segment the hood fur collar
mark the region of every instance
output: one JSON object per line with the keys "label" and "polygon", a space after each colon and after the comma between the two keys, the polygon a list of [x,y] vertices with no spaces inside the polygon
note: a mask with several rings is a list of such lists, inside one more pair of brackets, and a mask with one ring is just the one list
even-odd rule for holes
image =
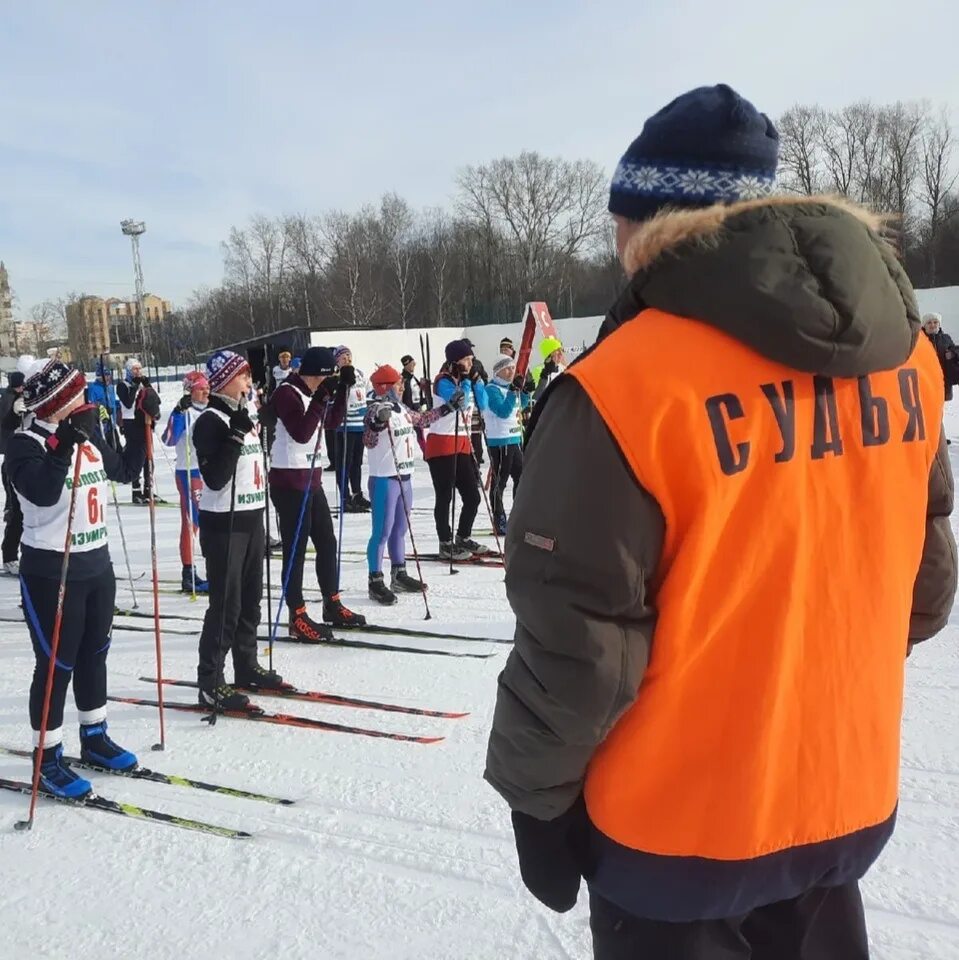
{"label": "hood fur collar", "polygon": [[889,218],[874,213],[862,206],[842,197],[825,195],[805,196],[783,195],[744,201],[728,205],[718,204],[703,208],[687,209],[666,209],[638,227],[628,241],[624,254],[624,265],[628,277],[648,269],[664,255],[690,242],[707,246],[716,244],[727,221],[740,213],[765,207],[776,208],[816,205],[825,205],[844,211],[864,224],[878,235],[882,234]]}

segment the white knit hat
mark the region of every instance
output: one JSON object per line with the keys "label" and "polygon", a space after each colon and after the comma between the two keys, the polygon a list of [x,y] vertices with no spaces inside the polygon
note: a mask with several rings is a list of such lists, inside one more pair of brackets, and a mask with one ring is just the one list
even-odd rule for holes
{"label": "white knit hat", "polygon": [[516,359],[506,354],[501,354],[496,360],[493,365],[492,370],[494,376],[498,375],[501,371],[511,367],[515,367],[517,363]]}

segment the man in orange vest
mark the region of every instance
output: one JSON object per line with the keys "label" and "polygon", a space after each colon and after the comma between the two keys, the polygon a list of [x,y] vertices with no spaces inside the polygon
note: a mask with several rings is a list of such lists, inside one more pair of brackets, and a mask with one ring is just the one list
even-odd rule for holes
{"label": "man in orange vest", "polygon": [[956,547],[949,523],[954,485],[941,425],[943,383],[934,351],[924,336],[912,289],[874,215],[844,200],[772,195],[779,141],[773,124],[728,86],[689,91],[649,119],[614,173],[609,202],[628,285],[603,322],[596,344],[549,387],[532,420],[525,470],[506,539],[506,592],[517,619],[515,646],[499,681],[485,777],[510,804],[522,878],[534,895],[557,912],[573,907],[583,876],[589,885],[594,957],[604,960],[647,957],[859,960],[869,954],[858,884],[893,832],[896,814],[904,666],[909,649],[945,626],[956,590]]}

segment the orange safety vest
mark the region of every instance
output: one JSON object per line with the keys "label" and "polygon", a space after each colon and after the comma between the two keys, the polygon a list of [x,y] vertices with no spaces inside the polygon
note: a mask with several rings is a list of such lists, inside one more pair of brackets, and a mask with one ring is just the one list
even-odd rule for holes
{"label": "orange safety vest", "polygon": [[587,771],[585,794],[591,820],[604,834],[628,848],[655,854],[738,860],[839,837],[888,820],[897,803],[901,708],[911,597],[924,544],[929,476],[940,438],[943,397],[941,372],[934,350],[923,336],[903,367],[855,379],[815,377],[771,361],[730,336],[704,323],[648,309],[613,333],[571,370],[603,417],[637,480],[657,501],[665,518],[665,539],[652,586],[658,618],[648,667],[636,699],[597,751]]}

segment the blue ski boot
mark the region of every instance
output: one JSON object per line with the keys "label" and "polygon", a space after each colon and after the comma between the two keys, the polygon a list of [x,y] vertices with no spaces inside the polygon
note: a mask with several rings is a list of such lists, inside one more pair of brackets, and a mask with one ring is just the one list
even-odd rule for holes
{"label": "blue ski boot", "polygon": [[198,594],[208,594],[209,590],[208,581],[202,579],[194,570],[191,566],[187,565],[182,567],[181,586],[181,592],[189,594],[193,593],[195,583],[195,592]]}
{"label": "blue ski boot", "polygon": [[110,739],[107,733],[107,722],[105,721],[80,726],[81,758],[84,762],[109,771],[123,772],[135,769],[138,764],[136,756],[120,747]]}
{"label": "blue ski boot", "polygon": [[[73,800],[80,800],[92,794],[92,784],[87,780],[77,775],[64,761],[62,743],[44,749],[40,770],[40,789],[59,798]],[[36,756],[36,750],[34,750],[34,763]]]}

